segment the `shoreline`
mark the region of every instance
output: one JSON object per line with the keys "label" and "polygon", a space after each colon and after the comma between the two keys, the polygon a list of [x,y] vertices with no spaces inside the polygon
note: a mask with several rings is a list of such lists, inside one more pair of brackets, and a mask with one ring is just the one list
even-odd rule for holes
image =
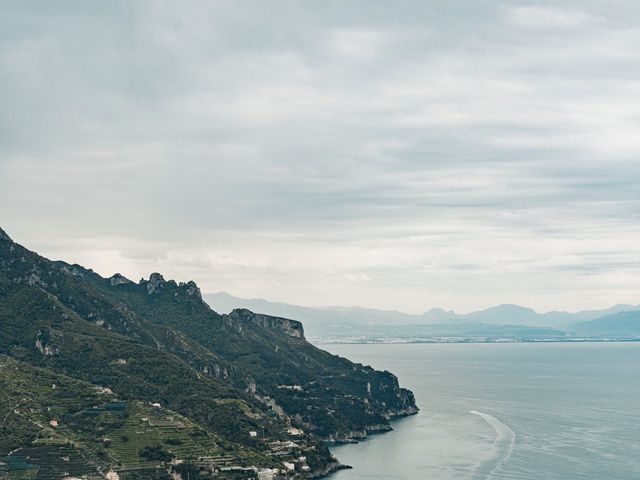
{"label": "shoreline", "polygon": [[[394,430],[392,424],[397,421],[416,415],[420,412],[420,408],[416,406],[415,411],[407,412],[408,413],[390,415],[389,420],[389,425],[386,425],[385,428],[372,428],[367,430],[364,436],[360,437],[353,437],[349,440],[345,440],[323,441],[331,451],[335,447],[339,447],[345,445],[352,445],[367,441],[371,439],[371,437],[385,434]],[[310,478],[327,478],[340,470],[353,469],[353,466],[341,463],[336,457],[337,463],[336,461],[337,468],[334,468],[327,472],[319,475],[314,475]],[[363,433],[361,432],[352,432],[355,433]]]}
{"label": "shoreline", "polygon": [[510,344],[523,343],[530,344],[553,343],[581,344],[586,343],[640,343],[640,338],[620,339],[535,339],[528,340],[524,339],[506,339],[494,340],[488,339],[484,340],[478,339],[442,340],[426,339],[409,339],[405,340],[399,339],[393,339],[376,341],[372,339],[358,341],[346,339],[342,341],[337,340],[327,341],[323,341],[317,338],[310,338],[309,342],[317,346],[328,345],[391,345],[446,344]]}
{"label": "shoreline", "polygon": [[337,472],[341,470],[353,469],[353,467],[347,464],[343,464],[339,461],[337,461],[329,464],[323,469],[310,475],[308,478],[320,479],[321,478],[326,478]]}

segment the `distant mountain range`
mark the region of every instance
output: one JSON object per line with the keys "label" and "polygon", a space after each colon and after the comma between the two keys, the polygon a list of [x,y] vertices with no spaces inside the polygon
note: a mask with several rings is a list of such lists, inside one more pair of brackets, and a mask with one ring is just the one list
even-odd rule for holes
{"label": "distant mountain range", "polygon": [[539,313],[530,308],[516,305],[506,304],[466,314],[435,308],[418,315],[401,312],[352,307],[308,307],[270,301],[262,299],[244,299],[223,292],[203,295],[205,299],[214,310],[225,312],[231,311],[235,308],[247,308],[286,318],[294,318],[303,322],[308,336],[323,341],[331,338],[336,339],[390,340],[429,339],[438,341],[463,340],[555,340],[587,338],[640,338],[640,305],[615,305],[607,309],[582,311],[574,313],[559,311]]}
{"label": "distant mountain range", "polygon": [[609,315],[590,321],[576,323],[569,328],[576,333],[585,336],[620,337],[633,337],[640,338],[640,311],[624,311],[615,314]]}

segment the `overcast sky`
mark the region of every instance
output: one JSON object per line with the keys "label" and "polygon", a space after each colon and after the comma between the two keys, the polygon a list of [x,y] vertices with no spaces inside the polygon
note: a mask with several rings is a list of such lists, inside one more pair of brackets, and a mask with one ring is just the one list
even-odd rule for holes
{"label": "overcast sky", "polygon": [[176,280],[195,280],[204,292],[227,291],[240,297],[257,297],[308,305],[355,305],[418,312],[437,306],[464,312],[502,303],[520,303],[542,311],[553,309],[577,310],[640,301],[640,3],[636,1],[317,1],[0,1],[0,224],[16,241],[51,258],[80,263],[108,276],[118,271],[135,280],[156,270]]}

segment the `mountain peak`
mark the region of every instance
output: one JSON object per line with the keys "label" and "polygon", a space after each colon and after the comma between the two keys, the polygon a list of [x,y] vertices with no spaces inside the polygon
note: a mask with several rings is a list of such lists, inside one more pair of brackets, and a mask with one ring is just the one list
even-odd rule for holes
{"label": "mountain peak", "polygon": [[165,286],[166,282],[164,278],[160,273],[155,272],[150,275],[149,281],[141,280],[140,284],[146,285],[149,294],[159,293],[159,290]]}
{"label": "mountain peak", "polygon": [[532,308],[519,305],[515,304],[501,304],[496,306],[487,308],[481,312],[494,312],[498,311],[507,312],[515,312],[528,313],[535,314],[536,312]]}
{"label": "mountain peak", "polygon": [[0,240],[12,242],[12,240],[6,232],[1,228],[0,229]]}
{"label": "mountain peak", "polygon": [[117,286],[117,285],[133,283],[133,282],[125,277],[119,273],[115,273],[110,279],[109,278],[111,286]]}
{"label": "mountain peak", "polygon": [[[174,280],[167,280],[159,273],[155,272],[150,275],[148,281],[143,278],[139,281],[139,285],[146,287],[147,291],[149,295],[158,294],[165,290],[172,291],[175,299],[179,296],[179,292],[185,294],[190,297],[192,296],[202,301],[202,295],[200,289],[194,281],[182,282],[178,283]],[[120,274],[116,274],[110,279],[112,286],[124,283],[129,283],[131,282]]]}
{"label": "mountain peak", "polygon": [[185,288],[186,288],[186,294],[189,296],[195,296],[199,299],[202,300],[202,296],[200,288],[199,288],[195,282],[191,280],[185,283],[181,282],[178,287]]}

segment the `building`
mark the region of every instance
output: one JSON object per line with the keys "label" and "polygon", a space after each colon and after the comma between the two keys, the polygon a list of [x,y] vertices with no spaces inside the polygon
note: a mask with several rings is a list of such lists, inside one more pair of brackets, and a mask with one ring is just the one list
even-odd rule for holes
{"label": "building", "polygon": [[294,391],[301,392],[303,391],[303,387],[299,385],[278,385],[278,389],[283,389],[290,390]]}
{"label": "building", "polygon": [[276,478],[278,474],[278,469],[270,469],[266,468],[268,469],[262,469],[258,470],[257,475],[258,480],[272,480]]}

